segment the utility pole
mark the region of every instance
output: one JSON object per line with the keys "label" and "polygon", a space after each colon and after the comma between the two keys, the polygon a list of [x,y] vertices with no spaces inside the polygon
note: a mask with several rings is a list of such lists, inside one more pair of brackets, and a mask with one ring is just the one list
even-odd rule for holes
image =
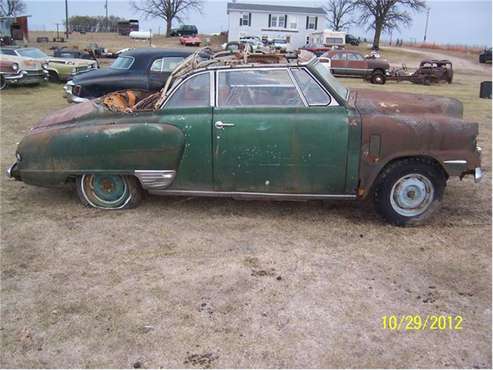
{"label": "utility pole", "polygon": [[427,39],[427,34],[429,21],[430,11],[431,8],[428,7],[427,10],[427,15],[425,27],[424,39],[424,43],[426,43]]}
{"label": "utility pole", "polygon": [[65,0],[65,20],[66,36],[67,41],[69,38],[69,24],[68,7],[68,0]]}
{"label": "utility pole", "polygon": [[109,32],[109,27],[108,10],[108,0],[106,0],[105,4],[106,16],[106,32]]}

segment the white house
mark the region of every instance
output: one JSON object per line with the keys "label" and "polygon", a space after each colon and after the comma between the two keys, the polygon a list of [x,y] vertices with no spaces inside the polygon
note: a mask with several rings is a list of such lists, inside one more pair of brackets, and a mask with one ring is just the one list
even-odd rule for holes
{"label": "white house", "polygon": [[286,39],[292,48],[300,48],[310,42],[310,34],[317,31],[325,28],[326,13],[322,7],[271,5],[240,3],[227,3],[227,9],[229,25],[228,41],[238,41],[240,37],[249,36],[257,36],[263,39]]}

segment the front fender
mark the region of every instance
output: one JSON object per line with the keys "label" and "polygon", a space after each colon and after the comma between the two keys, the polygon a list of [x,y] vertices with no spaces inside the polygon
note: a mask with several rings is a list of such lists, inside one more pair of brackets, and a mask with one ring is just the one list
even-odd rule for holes
{"label": "front fender", "polygon": [[151,171],[176,170],[183,154],[185,139],[183,132],[177,127],[167,124],[141,123],[124,123],[114,124],[104,124],[82,125],[76,124],[50,129],[45,129],[33,132],[22,140],[18,147],[18,152],[21,159],[18,163],[18,172],[21,180],[32,185],[49,186],[63,185],[71,177],[86,173],[122,174],[133,175],[137,171]]}

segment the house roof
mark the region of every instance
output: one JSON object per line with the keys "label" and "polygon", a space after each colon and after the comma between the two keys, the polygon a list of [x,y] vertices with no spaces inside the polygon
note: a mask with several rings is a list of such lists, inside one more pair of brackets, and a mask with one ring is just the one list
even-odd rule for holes
{"label": "house roof", "polygon": [[290,13],[313,14],[326,14],[325,10],[321,7],[290,6],[280,5],[249,4],[247,3],[227,3],[227,11],[228,15],[231,10],[248,11],[278,12],[281,13]]}

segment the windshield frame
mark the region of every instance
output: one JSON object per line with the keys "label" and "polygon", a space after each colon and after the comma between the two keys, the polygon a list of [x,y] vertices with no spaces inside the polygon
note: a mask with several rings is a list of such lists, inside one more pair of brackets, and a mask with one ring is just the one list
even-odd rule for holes
{"label": "windshield frame", "polygon": [[[20,56],[25,58],[42,59],[47,59],[50,57],[47,55],[41,50],[37,48],[28,47],[30,48],[22,48],[16,49],[16,53]],[[37,53],[41,53],[42,56],[23,55],[24,54],[20,53],[24,51],[34,51]]]}
{"label": "windshield frame", "polygon": [[347,103],[350,94],[350,90],[338,81],[332,74],[328,68],[318,61],[318,57],[315,62],[309,63],[309,66],[324,83],[330,90],[332,94],[337,95],[337,97]]}

